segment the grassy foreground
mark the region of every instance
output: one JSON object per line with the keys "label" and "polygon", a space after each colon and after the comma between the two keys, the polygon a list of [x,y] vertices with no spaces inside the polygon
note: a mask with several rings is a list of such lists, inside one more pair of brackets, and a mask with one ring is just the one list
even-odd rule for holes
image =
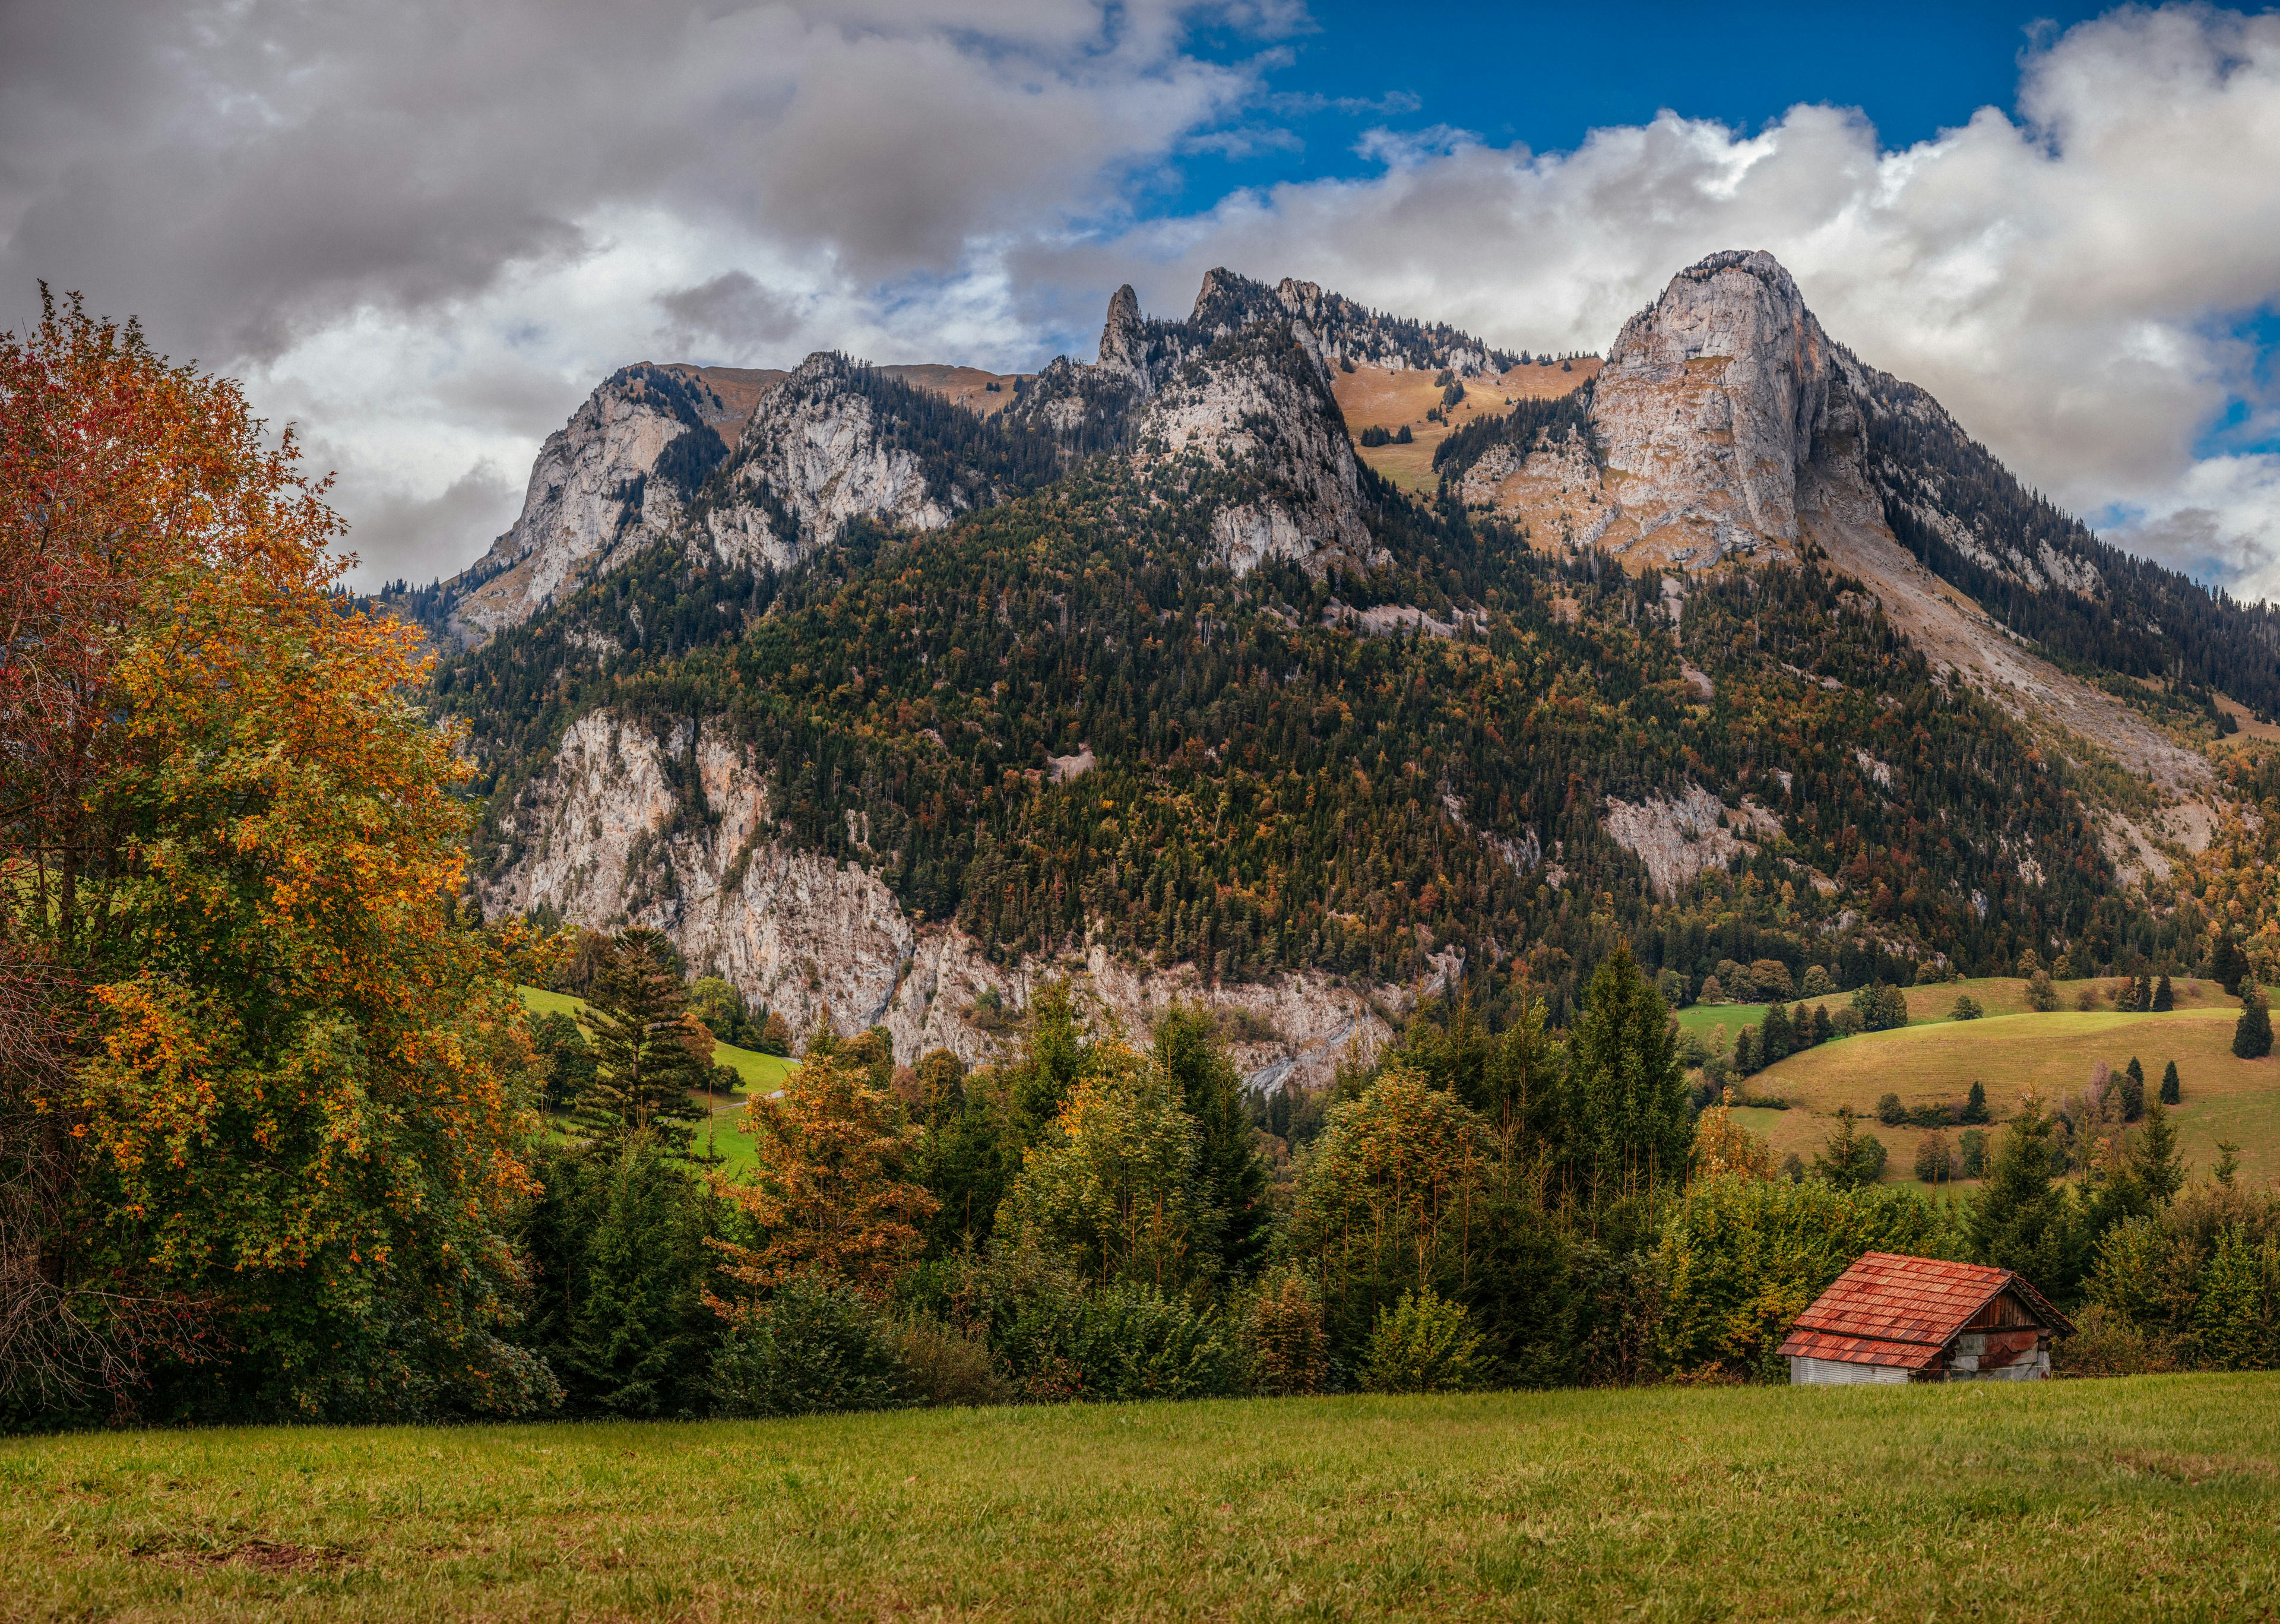
{"label": "grassy foreground", "polygon": [[11,1619],[736,1619],[879,1616],[1054,1618],[2089,1617],[2272,1618],[2280,1597],[2280,1374],[1937,1388],[1684,1389],[931,1412],[795,1421],[121,1434],[0,1443],[0,1615]]}

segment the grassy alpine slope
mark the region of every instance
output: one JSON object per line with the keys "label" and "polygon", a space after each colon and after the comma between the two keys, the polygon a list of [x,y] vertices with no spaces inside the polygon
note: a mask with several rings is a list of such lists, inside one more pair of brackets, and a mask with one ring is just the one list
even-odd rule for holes
{"label": "grassy alpine slope", "polygon": [[2269,1616],[2280,1590],[2280,1376],[2260,1374],[1889,1389],[1706,1389],[936,1411],[785,1421],[81,1435],[0,1443],[0,1615],[13,1619],[773,1619],[900,1615],[1087,1619],[1242,1617],[1503,1619],[1598,1617]]}

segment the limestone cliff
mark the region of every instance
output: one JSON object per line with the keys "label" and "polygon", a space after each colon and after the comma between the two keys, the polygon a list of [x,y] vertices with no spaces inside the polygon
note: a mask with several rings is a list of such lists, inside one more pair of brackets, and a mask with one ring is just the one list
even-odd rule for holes
{"label": "limestone cliff", "polygon": [[642,365],[624,368],[600,385],[563,427],[547,439],[533,468],[520,515],[467,575],[468,589],[453,611],[463,641],[480,642],[505,627],[520,624],[606,566],[611,554],[654,540],[668,530],[690,496],[727,453],[716,425],[732,414],[699,370]]}
{"label": "limestone cliff", "polygon": [[[1050,958],[1002,964],[956,927],[913,923],[874,872],[796,848],[776,835],[758,763],[686,721],[661,736],[612,712],[593,712],[569,727],[550,762],[525,787],[497,826],[502,844],[481,892],[490,912],[520,913],[544,906],[569,922],[604,929],[641,924],[668,934],[694,970],[721,974],[754,1003],[782,1012],[797,1032],[826,1014],[845,1034],[883,1025],[902,1062],[942,1047],[974,1064],[998,1054],[1016,1015],[1045,981],[1070,976],[1099,1012],[1139,1036],[1168,1004],[1182,1000],[1248,1013],[1235,1056],[1259,1082],[1325,1083],[1346,1054],[1367,1055],[1391,1035],[1385,1014],[1398,1014],[1439,984],[1360,991],[1313,972],[1233,987],[1205,988],[1192,966],[1151,966],[1122,961],[1095,943],[1079,962]],[[1462,965],[1450,958],[1437,973],[1444,979]]]}

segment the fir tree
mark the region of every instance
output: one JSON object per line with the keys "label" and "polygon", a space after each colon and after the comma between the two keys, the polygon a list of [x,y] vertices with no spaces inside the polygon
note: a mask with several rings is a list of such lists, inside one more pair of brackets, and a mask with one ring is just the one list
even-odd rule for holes
{"label": "fir tree", "polygon": [[689,1124],[705,1115],[689,1092],[703,1086],[710,1068],[710,1038],[687,1012],[684,989],[656,951],[654,933],[631,930],[620,938],[599,974],[587,1012],[595,1070],[594,1079],[578,1101],[575,1120],[580,1129],[597,1143],[613,1143],[628,1135],[647,1131],[662,1145],[686,1146]]}
{"label": "fir tree", "polygon": [[1832,1020],[1825,1003],[1814,1006],[1811,1019],[1812,1043],[1816,1046],[1829,1043],[1835,1035]]}
{"label": "fir tree", "polygon": [[1217,1231],[1220,1274],[1232,1280],[1248,1279],[1261,1261],[1269,1235],[1267,1173],[1244,1104],[1242,1078],[1220,1043],[1211,1016],[1199,1010],[1177,1005],[1165,1014],[1157,1028],[1152,1056],[1157,1068],[1179,1092],[1183,1107],[1201,1135],[1196,1172],[1218,1212]]}
{"label": "fir tree", "polygon": [[2166,973],[2160,977],[2156,986],[2152,1008],[2157,1012],[2169,1012],[2175,1008],[2174,991],[2170,977]]}
{"label": "fir tree", "polygon": [[2166,1205],[2184,1185],[2185,1175],[2179,1151],[2176,1130],[2163,1104],[2158,1102],[2148,1108],[2142,1130],[2133,1137],[2130,1151],[2130,1168],[2140,1186],[2156,1205]]}
{"label": "fir tree", "polygon": [[2231,1050],[2237,1057],[2246,1059],[2261,1058],[2269,1055],[2273,1046],[2273,1034],[2267,997],[2262,989],[2252,984],[2244,983],[2241,994],[2242,1013],[2238,1020]]}
{"label": "fir tree", "polygon": [[1983,1084],[1975,1078],[1970,1087],[1967,1102],[1959,1117],[1960,1121],[1968,1125],[1983,1125],[1991,1120]]}
{"label": "fir tree", "polygon": [[1856,1131],[1854,1113],[1849,1105],[1839,1108],[1838,1124],[1812,1162],[1811,1174],[1838,1189],[1857,1189],[1876,1183],[1881,1177],[1888,1154],[1883,1143],[1873,1135]]}
{"label": "fir tree", "polygon": [[2173,1058],[2166,1065],[2160,1089],[2160,1102],[2167,1106],[2181,1103],[2181,1082],[2176,1065]]}
{"label": "fir tree", "polygon": [[2145,1105],[2145,1080],[2143,1067],[2138,1058],[2133,1055],[2118,1081],[2124,1122],[2136,1122],[2144,1116]]}

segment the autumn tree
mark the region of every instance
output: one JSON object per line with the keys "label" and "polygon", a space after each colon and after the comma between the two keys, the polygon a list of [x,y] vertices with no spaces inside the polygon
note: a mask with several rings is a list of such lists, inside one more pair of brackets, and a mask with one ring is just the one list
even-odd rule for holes
{"label": "autumn tree", "polygon": [[772,1290],[793,1276],[810,1271],[841,1279],[873,1295],[882,1294],[896,1274],[924,1248],[921,1228],[936,1209],[936,1199],[906,1176],[920,1131],[903,1121],[895,1099],[874,1081],[864,1055],[850,1043],[811,1057],[787,1077],[780,1095],[750,1099],[746,1116],[758,1143],[758,1164],[749,1181],[721,1181],[720,1188],[759,1231],[757,1245],[714,1241],[726,1258],[725,1274],[747,1290],[746,1300],[708,1299],[719,1312],[735,1320],[749,1311],[749,1297]]}
{"label": "autumn tree", "polygon": [[1219,1233],[1221,1219],[1204,1162],[1205,1137],[1185,1109],[1176,1082],[1152,1061],[1119,1045],[1108,1045],[1067,1099],[1046,1138],[1029,1151],[1007,1202],[1013,1225],[1023,1242],[1057,1255],[1082,1277],[1103,1284],[1127,1278],[1167,1292],[1213,1275],[1220,1263]]}
{"label": "autumn tree", "polygon": [[[522,1277],[502,1224],[532,1187],[521,1154],[536,1073],[514,980],[541,969],[458,915],[467,820],[453,737],[429,726],[410,698],[421,672],[412,630],[348,608],[335,590],[347,561],[327,551],[341,529],[289,433],[272,442],[231,382],[168,366],[136,334],[47,303],[36,330],[0,343],[0,609],[11,627],[0,703],[11,746],[0,772],[9,883],[0,889],[0,937],[50,970],[49,1011],[77,1062],[36,1101],[42,1120],[70,1138],[65,1204],[48,1236],[50,1287],[123,1305],[95,1312],[151,1409],[183,1414],[398,1415],[527,1409],[554,1393],[545,1367],[505,1343]],[[186,1336],[138,1346],[135,1304],[169,1305]]]}

